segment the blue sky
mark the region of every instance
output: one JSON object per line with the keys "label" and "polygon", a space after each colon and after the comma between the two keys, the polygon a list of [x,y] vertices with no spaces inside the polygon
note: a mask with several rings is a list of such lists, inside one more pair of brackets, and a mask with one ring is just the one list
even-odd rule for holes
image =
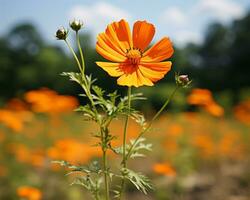
{"label": "blue sky", "polygon": [[226,24],[230,23],[233,19],[243,17],[250,8],[250,0],[99,0],[45,0],[41,1],[29,0],[0,0],[0,8],[1,18],[0,35],[6,34],[9,28],[20,22],[24,22],[28,21],[34,23],[44,35],[49,42],[54,42],[54,34],[57,28],[61,26],[67,27],[68,21],[75,18],[79,18],[84,22],[86,31],[91,31],[94,39],[98,32],[102,32],[108,23],[123,18],[127,19],[131,24],[138,19],[142,20],[146,20],[156,25],[156,32],[155,39],[159,39],[163,36],[169,36],[176,45],[183,45],[190,40],[198,43],[202,41],[207,25],[213,21],[218,21]]}

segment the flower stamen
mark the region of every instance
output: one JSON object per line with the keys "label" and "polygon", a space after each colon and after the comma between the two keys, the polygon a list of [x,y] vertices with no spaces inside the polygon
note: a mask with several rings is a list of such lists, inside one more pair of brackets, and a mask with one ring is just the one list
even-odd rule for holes
{"label": "flower stamen", "polygon": [[142,55],[141,51],[138,49],[133,48],[128,50],[127,51],[127,57],[130,63],[134,65],[136,65],[140,63],[140,58],[141,60]]}

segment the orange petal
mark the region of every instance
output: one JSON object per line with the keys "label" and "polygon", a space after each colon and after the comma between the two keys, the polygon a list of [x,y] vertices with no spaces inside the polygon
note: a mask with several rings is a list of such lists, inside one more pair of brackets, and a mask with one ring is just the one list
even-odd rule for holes
{"label": "orange petal", "polygon": [[99,40],[97,41],[101,40],[107,44],[105,45],[109,45],[108,46],[122,55],[126,56],[126,55],[123,51],[119,46],[117,43],[118,42],[113,41],[112,38],[110,38],[106,33],[102,33],[100,34],[99,34],[97,39]]}
{"label": "orange petal", "polygon": [[127,86],[132,86],[139,87],[144,85],[151,86],[153,85],[152,81],[151,81],[146,77],[144,77],[140,71],[137,70],[135,71],[134,72],[129,74],[125,74],[120,77],[119,77],[117,81],[118,85]]}
{"label": "orange petal", "polygon": [[108,26],[105,33],[106,33],[109,38],[119,46],[119,48],[123,50],[124,53],[126,53],[127,49],[129,49],[133,47],[133,45],[132,41],[130,28],[128,23],[123,19],[118,22],[114,22]]}
{"label": "orange petal", "polygon": [[108,25],[106,30],[105,33],[109,39],[110,40],[123,52],[124,52],[128,51],[126,50],[126,46],[123,45],[119,40],[113,27],[111,23],[110,25]]}
{"label": "orange petal", "polygon": [[126,59],[126,57],[113,50],[109,47],[103,44],[98,41],[96,45],[96,51],[101,55],[108,60],[115,62],[124,62]]}
{"label": "orange petal", "polygon": [[106,34],[99,34],[97,38],[96,50],[97,50],[99,54],[100,54],[107,59],[112,61],[115,62],[122,62],[126,60],[125,53],[121,52],[120,53],[118,49],[117,51],[117,47],[113,46],[104,36]]}
{"label": "orange petal", "polygon": [[165,37],[162,39],[149,49],[144,53],[142,58],[141,61],[144,62],[159,62],[164,60],[172,56],[172,55],[174,51],[171,41],[169,40],[170,39]]}
{"label": "orange petal", "polygon": [[96,64],[106,71],[109,75],[114,77],[118,77],[124,74],[124,72],[122,71],[120,67],[120,63],[116,63],[104,62],[96,62]]}
{"label": "orange petal", "polygon": [[134,86],[138,87],[137,81],[137,77],[136,72],[134,72],[130,74],[125,74],[120,77],[117,79],[117,83],[118,85],[127,86]]}
{"label": "orange petal", "polygon": [[153,82],[155,82],[163,78],[168,71],[170,71],[172,63],[169,61],[165,62],[155,63],[142,63],[139,65],[139,69],[141,72],[143,76],[149,79]]}
{"label": "orange petal", "polygon": [[152,81],[147,77],[146,77],[142,74],[140,70],[138,70],[136,71],[138,79],[138,84],[139,82],[141,86],[142,85],[153,86],[154,85]]}
{"label": "orange petal", "polygon": [[153,25],[153,24],[148,23],[145,21],[138,21],[134,24],[133,31],[133,42],[134,48],[138,48],[142,51],[144,51],[147,46],[148,48],[148,46],[152,40],[153,37],[155,33],[155,29]]}

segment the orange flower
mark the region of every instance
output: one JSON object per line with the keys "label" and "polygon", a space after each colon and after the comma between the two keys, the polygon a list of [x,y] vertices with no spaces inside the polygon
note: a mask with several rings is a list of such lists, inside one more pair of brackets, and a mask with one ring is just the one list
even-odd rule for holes
{"label": "orange flower", "polygon": [[23,101],[17,98],[14,98],[10,100],[5,107],[10,110],[19,111],[24,111],[28,110],[28,105]]}
{"label": "orange flower", "polygon": [[[112,146],[117,147],[121,145],[122,145],[122,138],[120,136],[123,132],[122,128],[123,122],[122,120],[114,120],[110,125],[110,131],[113,132],[114,136],[118,137],[116,139],[112,141]],[[136,137],[140,131],[140,127],[141,128],[135,121],[131,120],[130,119],[127,129],[127,141],[129,141],[131,139]]]}
{"label": "orange flower", "polygon": [[101,154],[100,148],[95,147],[88,145],[84,143],[80,143],[78,140],[74,139],[63,139],[56,141],[55,145],[52,147],[48,149],[48,155],[51,159],[56,160],[65,160],[70,162],[71,163],[75,164],[80,163],[78,162],[84,163],[88,162],[91,158],[100,156]]}
{"label": "orange flower", "polygon": [[224,115],[224,111],[223,107],[222,107],[216,103],[214,102],[212,102],[212,103],[204,107],[205,110],[212,115],[216,117],[220,117]]}
{"label": "orange flower", "polygon": [[213,103],[213,99],[211,91],[210,91],[206,89],[202,89],[196,88],[198,89],[193,89],[190,95],[189,95],[187,100],[189,104],[196,105],[205,106],[211,103],[212,101]]}
{"label": "orange flower", "polygon": [[172,63],[169,61],[162,61],[171,57],[174,51],[169,38],[165,37],[163,38],[150,48],[146,50],[150,43],[155,33],[155,29],[153,25],[145,21],[139,21],[135,22],[132,35],[128,23],[123,19],[118,22],[114,22],[108,25],[105,32],[98,35],[97,40],[96,49],[98,53],[111,62],[96,62],[96,64],[106,71],[111,76],[118,77],[117,84],[125,86],[133,86],[138,87],[143,85],[152,86],[157,81],[163,78],[164,76],[171,68]]}
{"label": "orange flower", "polygon": [[240,135],[238,132],[226,132],[228,133],[224,133],[220,139],[219,143],[218,144],[218,152],[220,156],[231,158],[238,159],[236,158],[240,159],[243,157],[244,153],[244,145],[241,140]]}
{"label": "orange flower", "polygon": [[176,137],[180,136],[183,132],[183,127],[179,124],[173,124],[171,125],[170,125],[167,132],[169,136]]}
{"label": "orange flower", "polygon": [[31,187],[27,186],[22,186],[18,188],[17,191],[18,196],[25,199],[30,200],[39,200],[42,198],[42,194],[41,191],[36,188]]}
{"label": "orange flower", "polygon": [[200,154],[205,158],[210,158],[214,153],[215,147],[214,142],[211,137],[210,135],[200,134],[199,135],[195,135],[192,139],[192,144],[196,147],[198,148]]}
{"label": "orange flower", "polygon": [[234,114],[237,119],[246,124],[250,125],[250,99],[248,99],[242,102],[234,108]]}
{"label": "orange flower", "polygon": [[156,163],[153,167],[153,169],[156,173],[165,175],[166,176],[176,176],[176,172],[174,168],[168,163]]}
{"label": "orange flower", "polygon": [[24,126],[24,122],[29,121],[32,119],[33,115],[28,111],[17,111],[4,109],[0,109],[0,123],[2,123],[6,125],[6,126],[10,128],[14,131],[16,132],[20,132],[23,130]]}
{"label": "orange flower", "polygon": [[68,112],[73,110],[74,109],[78,106],[78,101],[75,97],[71,96],[64,95],[60,95],[56,92],[52,90],[45,88],[44,88],[37,90],[33,90],[26,93],[25,96],[26,101],[32,104],[32,109],[36,112],[55,113]]}
{"label": "orange flower", "polygon": [[29,148],[23,144],[13,143],[14,144],[10,144],[10,151],[15,154],[16,160],[18,160],[20,162],[24,163],[28,163],[29,161],[31,152]]}
{"label": "orange flower", "polygon": [[212,94],[212,92],[206,89],[202,89],[196,88],[198,89],[193,89],[191,93],[188,97],[187,100],[189,104],[194,105],[201,106],[209,113],[214,116],[219,117],[223,116],[224,114],[224,109],[214,101]]}

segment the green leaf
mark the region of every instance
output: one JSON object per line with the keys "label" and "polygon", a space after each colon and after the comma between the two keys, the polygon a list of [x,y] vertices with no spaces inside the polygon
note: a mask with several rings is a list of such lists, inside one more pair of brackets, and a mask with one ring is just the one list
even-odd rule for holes
{"label": "green leaf", "polygon": [[97,79],[92,79],[92,75],[90,73],[89,77],[88,75],[85,75],[87,83],[89,86],[90,88],[93,84],[94,83],[95,83]]}
{"label": "green leaf", "polygon": [[[145,157],[144,151],[152,151],[152,144],[149,143],[145,143],[146,139],[144,138],[139,138],[141,139],[137,140],[136,144],[134,146],[135,140],[133,139],[134,140],[130,140],[130,143],[126,145],[126,154],[127,154],[129,149],[133,146],[133,148],[130,153],[129,157],[133,159],[133,158],[140,157]],[[112,149],[115,153],[123,155],[123,146],[120,147],[114,148]]]}
{"label": "green leaf", "polygon": [[117,93],[117,91],[112,92],[114,93],[110,93],[106,96],[110,97],[110,100],[115,106],[116,102],[116,101],[119,96]]}
{"label": "green leaf", "polygon": [[133,109],[130,113],[131,118],[135,120],[138,124],[144,128],[146,125],[146,121],[144,115],[138,111],[134,110]]}
{"label": "green leaf", "polygon": [[106,91],[102,90],[103,89],[97,86],[95,84],[92,88],[96,94],[99,98],[103,98],[103,96],[105,92]]}
{"label": "green leaf", "polygon": [[70,81],[72,81],[76,82],[81,85],[83,81],[82,78],[81,74],[80,73],[72,72],[64,72],[60,74],[63,76],[68,76]]}
{"label": "green leaf", "polygon": [[83,112],[84,116],[85,116],[91,119],[96,119],[96,116],[91,107],[88,103],[87,105],[83,106],[80,106],[76,109],[74,110],[78,112]]}
{"label": "green leaf", "polygon": [[100,178],[94,181],[90,176],[81,176],[83,177],[78,177],[74,179],[74,181],[70,184],[73,185],[80,185],[82,186],[91,192],[92,196],[96,199],[99,199],[99,194],[102,181],[102,179]]}
{"label": "green leaf", "polygon": [[52,163],[60,164],[60,165],[68,168],[72,170],[71,171],[65,175],[69,175],[77,172],[84,172],[84,174],[82,173],[79,176],[79,173],[77,174],[78,176],[75,177],[73,182],[69,185],[80,185],[89,190],[94,198],[95,199],[99,199],[99,194],[102,181],[102,176],[101,178],[102,171],[99,163],[97,162],[99,161],[94,161],[88,166],[77,166],[73,165],[66,161],[52,161]]}
{"label": "green leaf", "polygon": [[144,175],[140,173],[135,172],[127,168],[122,168],[122,174],[124,174],[125,178],[129,180],[137,189],[145,194],[147,194],[148,189],[153,189],[153,187],[149,179]]}

